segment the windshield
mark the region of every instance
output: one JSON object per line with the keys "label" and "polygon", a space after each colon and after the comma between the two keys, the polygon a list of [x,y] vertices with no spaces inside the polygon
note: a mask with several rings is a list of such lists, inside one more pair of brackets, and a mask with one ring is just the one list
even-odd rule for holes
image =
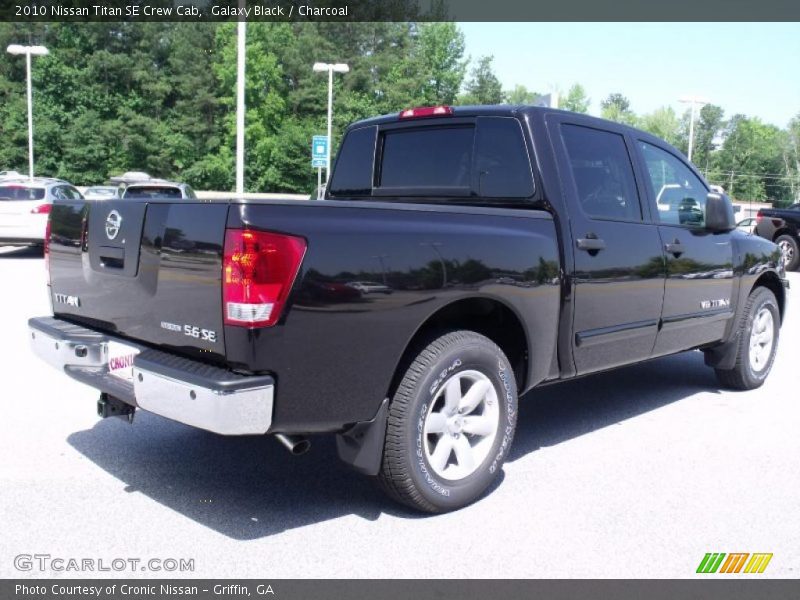
{"label": "windshield", "polygon": [[181,198],[182,194],[180,189],[175,187],[161,186],[138,186],[127,188],[124,194],[125,198]]}
{"label": "windshield", "polygon": [[45,198],[45,189],[41,187],[33,187],[25,185],[2,185],[0,188],[0,200],[17,200],[22,201],[41,200]]}

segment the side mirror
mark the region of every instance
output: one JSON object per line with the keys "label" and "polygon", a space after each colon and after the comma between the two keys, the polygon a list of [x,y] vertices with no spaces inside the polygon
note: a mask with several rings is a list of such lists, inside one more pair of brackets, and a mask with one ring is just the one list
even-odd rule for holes
{"label": "side mirror", "polygon": [[705,223],[706,229],[712,232],[725,232],[733,230],[736,225],[733,206],[729,198],[724,194],[713,192],[707,194],[705,213]]}

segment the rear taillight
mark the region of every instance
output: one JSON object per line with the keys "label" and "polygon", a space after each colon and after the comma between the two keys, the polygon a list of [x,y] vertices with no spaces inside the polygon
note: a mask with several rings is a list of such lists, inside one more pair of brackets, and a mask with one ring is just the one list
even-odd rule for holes
{"label": "rear taillight", "polygon": [[45,230],[45,234],[43,242],[43,251],[45,268],[48,278],[49,283],[50,271],[50,247],[51,225],[51,221],[50,217],[48,217]]}
{"label": "rear taillight", "polygon": [[272,326],[278,321],[301,264],[306,248],[305,240],[295,236],[244,229],[226,229],[223,262],[223,316],[225,325],[252,327],[263,327]]}
{"label": "rear taillight", "polygon": [[763,214],[762,210],[759,210],[756,215],[757,222],[758,220],[759,222],[762,218],[763,220]]}
{"label": "rear taillight", "polygon": [[50,214],[52,208],[52,204],[46,203],[47,204],[42,204],[35,207],[31,210],[31,214]]}
{"label": "rear taillight", "polygon": [[402,111],[399,116],[400,119],[407,119],[445,116],[449,116],[453,115],[453,109],[449,106],[434,106],[432,107],[419,107],[407,109]]}

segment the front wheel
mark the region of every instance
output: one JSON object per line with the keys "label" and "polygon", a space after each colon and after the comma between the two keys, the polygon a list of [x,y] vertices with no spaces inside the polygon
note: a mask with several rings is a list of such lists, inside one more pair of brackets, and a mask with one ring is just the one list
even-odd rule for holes
{"label": "front wheel", "polygon": [[395,499],[418,510],[435,513],[458,509],[476,500],[498,476],[511,445],[515,429],[517,408],[517,387],[510,363],[500,348],[486,337],[470,331],[456,331],[439,337],[418,354],[407,370],[390,404],[382,467],[378,478],[386,492]]}
{"label": "front wheel", "polygon": [[728,370],[716,369],[717,377],[725,386],[742,390],[750,390],[761,386],[766,379],[773,365],[779,338],[780,316],[777,300],[771,291],[763,287],[757,287],[751,292],[740,319],[737,353],[734,367]]}

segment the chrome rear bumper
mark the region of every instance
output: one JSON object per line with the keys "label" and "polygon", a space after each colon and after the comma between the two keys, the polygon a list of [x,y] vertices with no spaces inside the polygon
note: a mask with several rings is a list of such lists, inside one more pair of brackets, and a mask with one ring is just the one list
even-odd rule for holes
{"label": "chrome rear bumper", "polygon": [[[274,379],[268,375],[245,376],[217,367],[132,343],[126,340],[51,317],[29,319],[30,340],[34,351],[43,360],[77,380],[143,409],[192,426],[226,435],[265,434],[271,426],[275,386]],[[109,370],[109,343],[122,343],[135,349],[138,353],[133,360],[133,380],[128,381],[111,374]]]}

